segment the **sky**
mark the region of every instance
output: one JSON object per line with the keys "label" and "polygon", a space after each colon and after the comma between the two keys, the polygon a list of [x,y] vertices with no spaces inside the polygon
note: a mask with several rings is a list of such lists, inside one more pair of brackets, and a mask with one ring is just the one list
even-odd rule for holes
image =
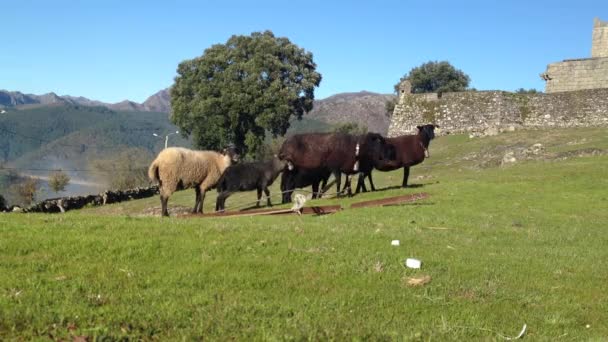
{"label": "sky", "polygon": [[141,103],[149,96],[172,85],[178,63],[200,56],[213,44],[224,43],[233,35],[248,35],[253,32],[269,30],[311,52],[323,79],[314,96],[319,99],[343,92],[369,91],[392,94],[394,85],[413,68],[429,61],[447,61],[470,76],[470,86],[480,90],[500,90],[513,91],[519,88],[544,90],[544,83],[539,76],[548,64],[566,59],[590,57],[594,16],[608,22],[608,0],[550,1],[539,0],[483,1],[450,0],[442,1],[316,1],[240,1],[130,1],[0,0],[0,89],[36,94],[54,92],[60,95],[80,96],[111,103],[127,99]]}

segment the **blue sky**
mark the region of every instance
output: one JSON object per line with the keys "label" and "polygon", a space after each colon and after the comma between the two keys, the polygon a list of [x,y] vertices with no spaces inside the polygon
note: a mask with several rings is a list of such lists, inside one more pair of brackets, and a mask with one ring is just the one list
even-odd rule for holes
{"label": "blue sky", "polygon": [[608,1],[490,1],[315,1],[113,1],[62,1],[0,0],[0,88],[38,94],[53,92],[112,102],[128,99],[141,102],[157,91],[171,85],[179,62],[202,55],[205,49],[213,44],[225,42],[231,35],[270,30],[311,52],[323,79],[315,94],[318,99],[342,92],[367,91],[391,93],[396,82],[412,68],[431,60],[446,60],[469,75],[472,87],[482,90],[514,90],[521,87],[544,90],[544,83],[538,76],[550,62],[590,56],[593,17],[608,20]]}

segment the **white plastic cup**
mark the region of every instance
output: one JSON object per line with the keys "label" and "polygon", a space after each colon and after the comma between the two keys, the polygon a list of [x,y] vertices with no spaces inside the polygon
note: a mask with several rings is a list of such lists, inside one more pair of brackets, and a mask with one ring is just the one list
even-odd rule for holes
{"label": "white plastic cup", "polygon": [[392,246],[398,246],[400,245],[400,241],[398,240],[392,240],[391,243]]}
{"label": "white plastic cup", "polygon": [[421,261],[417,259],[411,258],[407,258],[406,261],[406,265],[408,268],[412,268],[417,269],[421,268]]}

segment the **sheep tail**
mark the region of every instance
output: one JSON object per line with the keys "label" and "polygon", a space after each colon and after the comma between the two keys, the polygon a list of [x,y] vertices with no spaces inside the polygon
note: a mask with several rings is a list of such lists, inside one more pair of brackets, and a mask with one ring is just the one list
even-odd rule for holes
{"label": "sheep tail", "polygon": [[160,186],[160,184],[161,182],[159,174],[159,166],[156,160],[150,165],[150,167],[148,171],[148,175],[150,180],[158,182]]}

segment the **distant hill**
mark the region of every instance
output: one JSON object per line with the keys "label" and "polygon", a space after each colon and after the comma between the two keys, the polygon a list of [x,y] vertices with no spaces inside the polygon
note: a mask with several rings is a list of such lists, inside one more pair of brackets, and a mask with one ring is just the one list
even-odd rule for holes
{"label": "distant hill", "polygon": [[168,113],[170,112],[170,99],[169,88],[166,88],[149,97],[143,104],[144,108],[149,111]]}
{"label": "distant hill", "polygon": [[[166,113],[149,112],[115,111],[102,106],[94,107],[66,104],[55,104],[20,110],[9,110],[0,117],[0,161],[9,162],[13,165],[35,168],[71,168],[85,166],[87,161],[105,156],[127,147],[140,147],[156,153],[164,146],[164,139],[151,135],[155,133],[162,136],[169,132],[176,131],[177,127],[171,124]],[[173,136],[171,143],[189,146],[189,142],[179,136]]]}
{"label": "distant hill", "polygon": [[[369,131],[386,134],[388,130],[390,119],[385,113],[385,103],[389,100],[395,98],[395,95],[387,94],[380,94],[364,91],[351,93],[343,93],[337,94],[322,100],[315,100],[313,106],[313,110],[303,117],[307,119],[325,123],[322,127],[326,128],[341,123],[355,122],[363,126],[368,127]],[[163,112],[170,112],[170,98],[168,89],[164,89],[148,98],[143,104],[145,110]],[[310,124],[310,122],[305,122],[304,126]],[[299,124],[298,131],[303,126]]]}
{"label": "distant hill", "polygon": [[352,93],[340,93],[321,100],[316,100],[312,111],[305,117],[333,125],[340,123],[354,122],[360,125],[368,127],[368,131],[386,134],[390,123],[390,117],[386,115],[385,104],[388,100],[395,98],[395,95],[387,94],[379,94],[365,91]]}
{"label": "distant hill", "polygon": [[16,91],[12,91],[0,90],[0,109],[28,109],[55,104],[71,105],[92,106],[102,106],[117,111],[123,111],[156,112],[169,113],[170,109],[170,101],[168,89],[164,89],[151,96],[142,104],[128,100],[126,100],[116,103],[106,103],[99,101],[90,99],[80,96],[73,96],[69,95],[59,96],[53,92],[41,95],[26,94]]}
{"label": "distant hill", "polygon": [[[305,118],[333,125],[340,123],[354,122],[367,127],[369,131],[385,134],[388,130],[390,118],[385,115],[385,102],[396,95],[374,93],[365,91],[360,92],[337,94],[321,100],[315,100],[313,110],[304,116]],[[24,94],[16,91],[12,92],[0,90],[0,109],[30,109],[48,105],[103,106],[115,111],[124,112],[151,112],[170,113],[170,102],[169,87],[152,95],[142,103],[126,100],[112,104],[94,100],[79,96],[59,96],[54,93],[40,95]]]}

